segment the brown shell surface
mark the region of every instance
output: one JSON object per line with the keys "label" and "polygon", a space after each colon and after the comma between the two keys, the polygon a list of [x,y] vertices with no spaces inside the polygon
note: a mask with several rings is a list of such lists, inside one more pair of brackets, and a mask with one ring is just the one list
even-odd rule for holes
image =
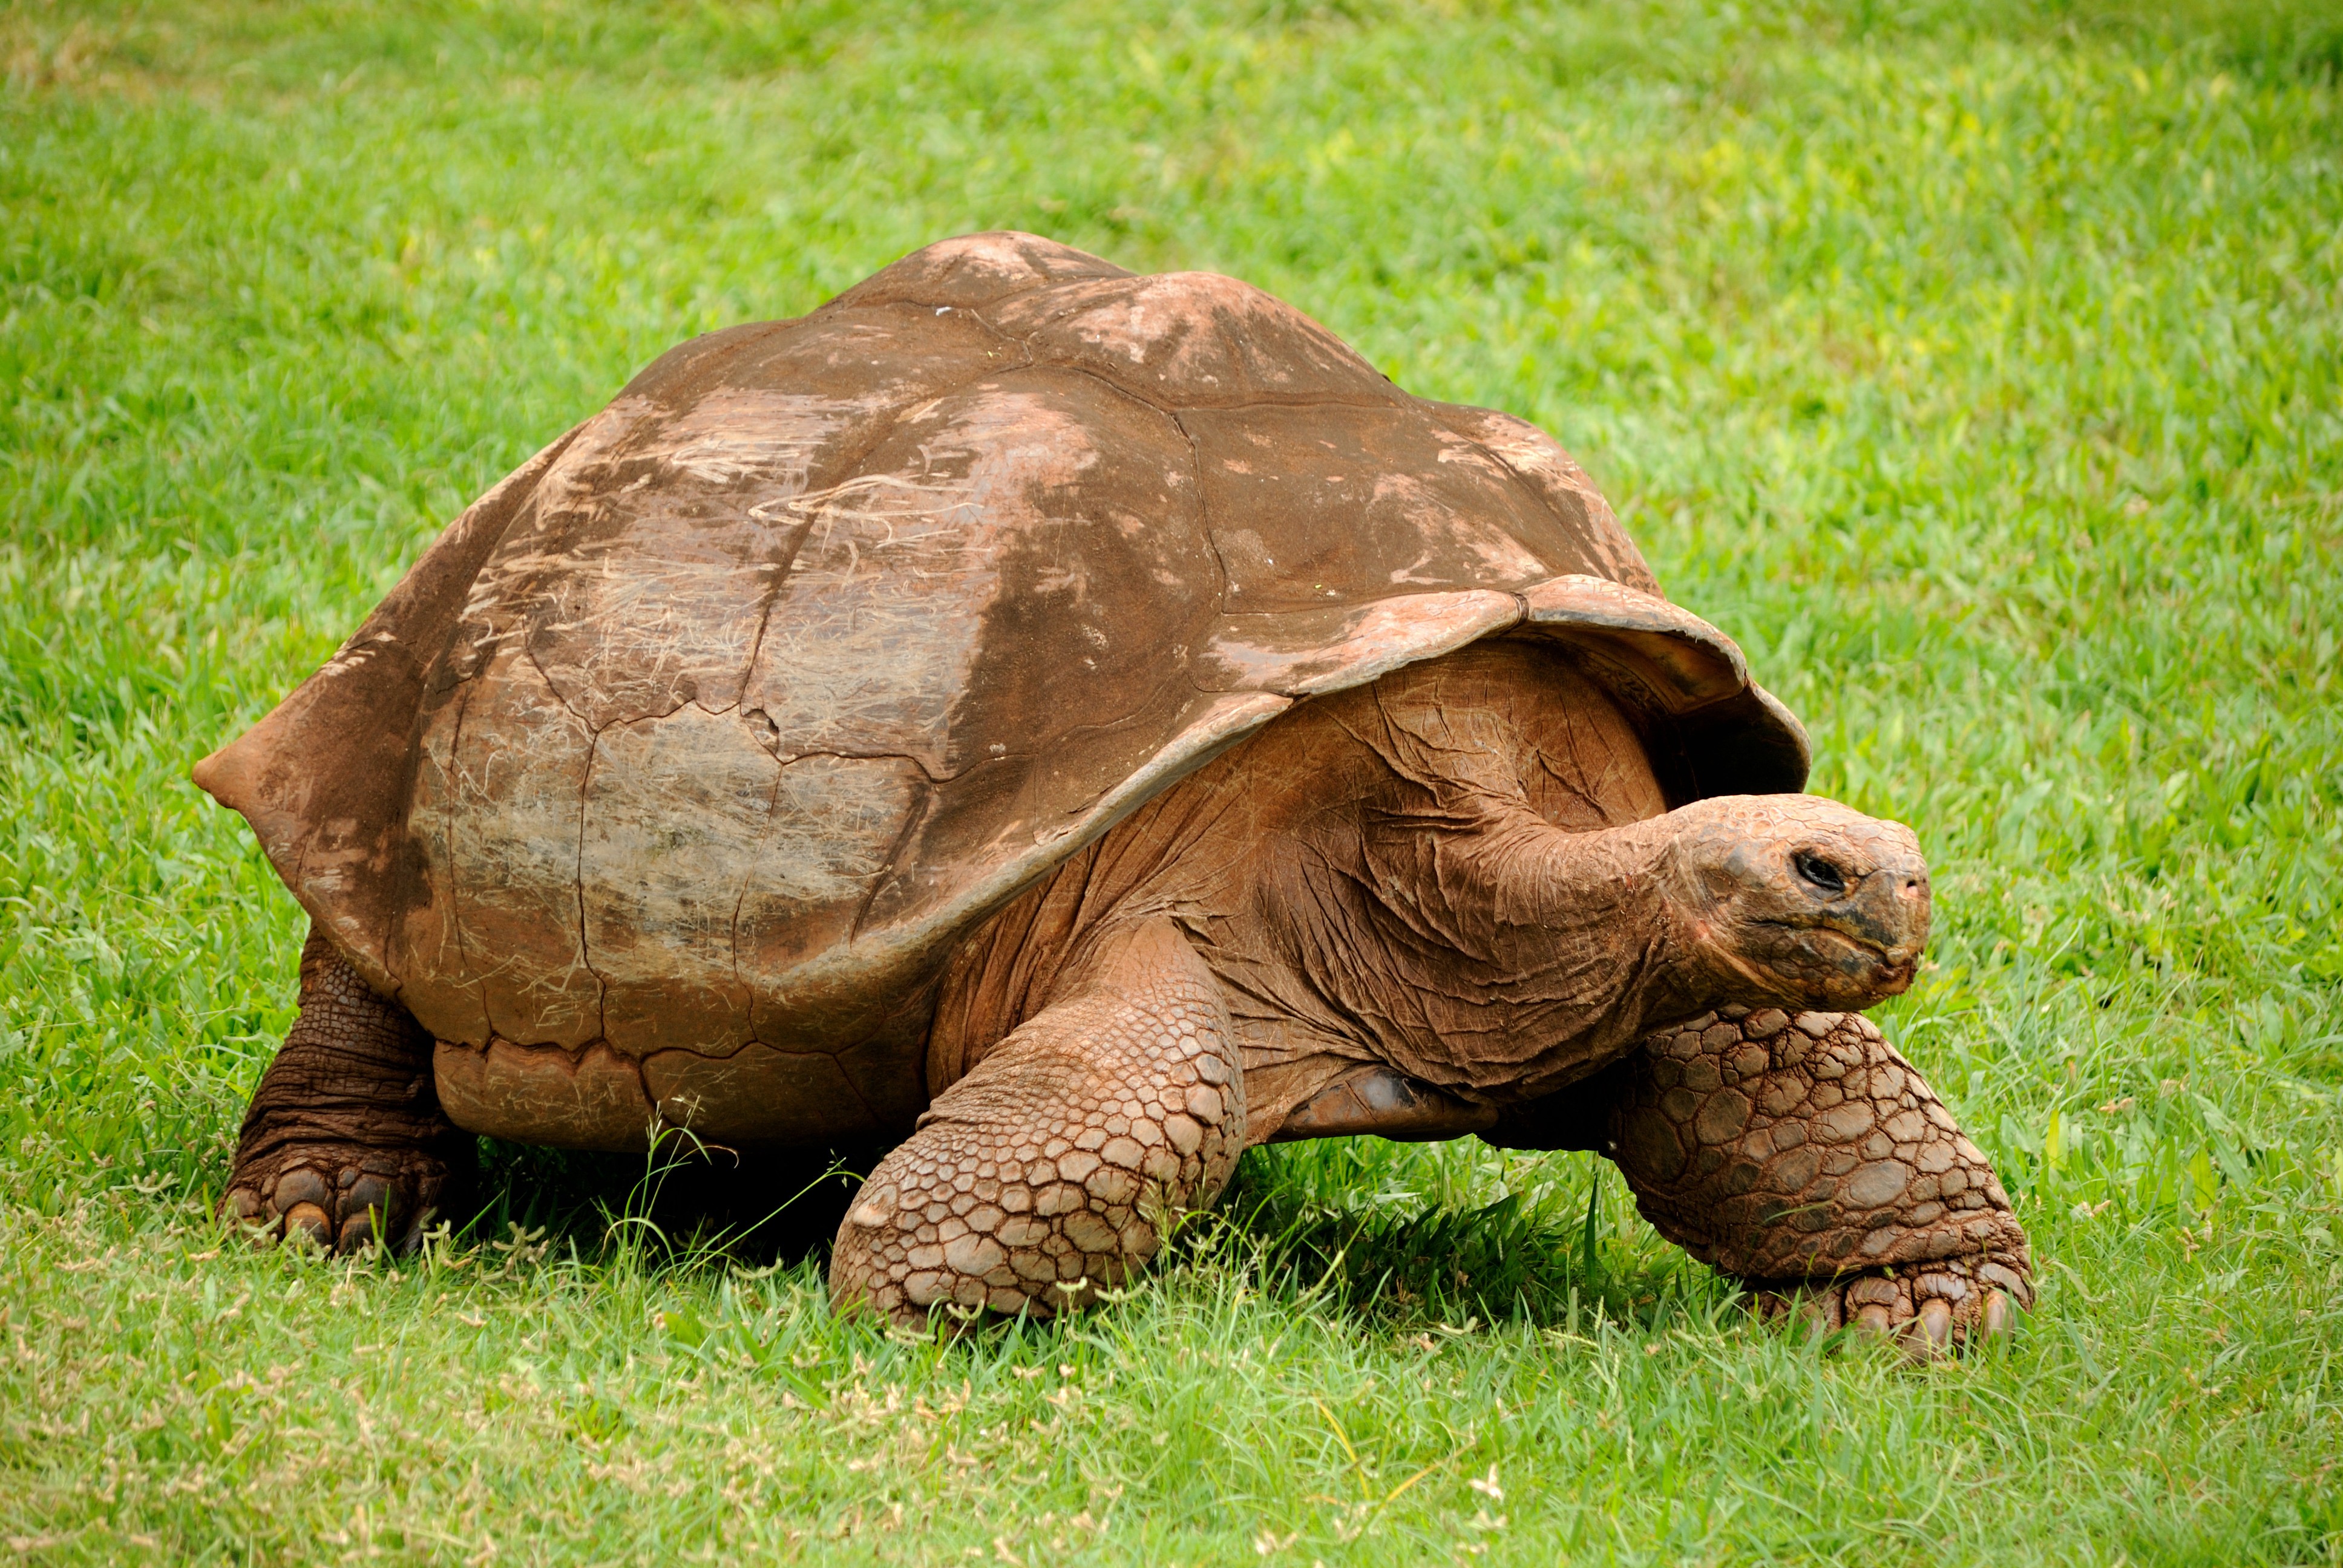
{"label": "brown shell surface", "polygon": [[1141,801],[1302,699],[1508,629],[1554,635],[1641,715],[1674,798],[1799,787],[1805,740],[1716,630],[1669,604],[1591,483],[1547,436],[1510,416],[1413,398],[1304,315],[1232,278],[1198,273],[1141,276],[1035,236],[992,233],[918,251],[801,319],[729,328],[674,349],[459,518],[330,663],[243,738],[197,766],[197,781],[249,819],[284,880],[371,984],[399,998],[442,1042],[440,1078],[453,1107],[499,1050],[558,1046],[568,1073],[555,1098],[624,1121],[640,1098],[758,1107],[747,1134],[797,1141],[903,1125],[920,1106],[923,989],[960,936]]}

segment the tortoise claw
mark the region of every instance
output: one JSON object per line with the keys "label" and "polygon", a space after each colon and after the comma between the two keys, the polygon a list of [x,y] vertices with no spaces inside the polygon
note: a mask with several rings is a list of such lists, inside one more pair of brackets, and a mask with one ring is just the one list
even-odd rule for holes
{"label": "tortoise claw", "polygon": [[284,1215],[285,1237],[287,1241],[311,1244],[326,1251],[332,1251],[334,1239],[330,1220],[323,1208],[316,1203],[301,1202],[287,1211]]}
{"label": "tortoise claw", "polygon": [[362,1251],[375,1238],[374,1217],[372,1211],[360,1211],[350,1215],[342,1221],[334,1250],[340,1255],[348,1255]]}
{"label": "tortoise claw", "polygon": [[1936,1261],[1892,1273],[1882,1271],[1825,1282],[1769,1283],[1755,1288],[1752,1308],[1763,1318],[1804,1321],[1816,1333],[1842,1327],[1896,1347],[1910,1362],[1926,1365],[2011,1335],[2031,1294],[2021,1263],[1978,1255]]}
{"label": "tortoise claw", "polygon": [[1930,1298],[1922,1303],[1916,1315],[1900,1326],[1898,1332],[1902,1349],[1910,1360],[1924,1364],[1936,1361],[1951,1349],[1953,1332],[1951,1305],[1941,1298]]}

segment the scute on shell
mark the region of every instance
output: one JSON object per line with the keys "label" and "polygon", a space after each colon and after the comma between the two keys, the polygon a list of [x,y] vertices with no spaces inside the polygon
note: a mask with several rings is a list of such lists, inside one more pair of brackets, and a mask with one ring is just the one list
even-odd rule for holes
{"label": "scute on shell", "polygon": [[[362,973],[431,1028],[475,1129],[598,1147],[638,1144],[651,1111],[717,1138],[802,1142],[905,1125],[918,1111],[924,989],[965,932],[1141,802],[1301,701],[1515,628],[1555,638],[1642,719],[1671,798],[1798,789],[1805,738],[1716,629],[1671,605],[1584,473],[1540,430],[1509,416],[1410,397],[1310,318],[1244,283],[1204,273],[1140,276],[1034,236],[993,234],[930,246],[798,320],[739,327],[679,347],[458,518],[336,657],[245,736],[197,766],[197,782],[250,819],[278,874]],[[630,1097],[609,1069],[632,1062],[645,1091]]]}

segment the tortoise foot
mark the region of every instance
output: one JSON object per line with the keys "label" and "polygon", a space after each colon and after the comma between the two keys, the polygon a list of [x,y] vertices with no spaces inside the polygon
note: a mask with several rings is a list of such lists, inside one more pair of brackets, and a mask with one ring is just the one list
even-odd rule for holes
{"label": "tortoise foot", "polygon": [[1761,1318],[1804,1322],[1817,1332],[1847,1329],[1893,1342],[1911,1361],[1925,1363],[2015,1332],[2018,1313],[2033,1305],[2032,1284],[2021,1261],[1969,1255],[1823,1281],[1748,1282],[1753,1309]]}
{"label": "tortoise foot", "polygon": [[301,958],[300,1012],[247,1110],[220,1216],[267,1241],[287,1239],[347,1255],[378,1241],[402,1252],[411,1250],[471,1172],[475,1141],[450,1123],[438,1108],[432,1071],[432,1039],[399,1004],[374,993],[320,929],[313,929]]}
{"label": "tortoise foot", "polygon": [[218,1212],[266,1245],[283,1240],[339,1255],[354,1254],[378,1241],[400,1254],[414,1251],[450,1196],[454,1174],[447,1160],[428,1150],[400,1150],[336,1143],[304,1143],[277,1148],[265,1157],[238,1164]]}

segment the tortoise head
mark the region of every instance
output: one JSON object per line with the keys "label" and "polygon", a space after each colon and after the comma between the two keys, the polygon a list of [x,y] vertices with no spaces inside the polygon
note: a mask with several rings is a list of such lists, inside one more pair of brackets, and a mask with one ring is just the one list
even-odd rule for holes
{"label": "tortoise head", "polygon": [[1930,915],[1929,877],[1914,832],[1903,824],[1867,817],[1834,801],[1808,795],[1719,796],[1668,814],[1677,827],[1670,853],[1670,900],[1692,947],[1715,971],[1720,990],[1738,1000],[1831,1010],[1856,1010],[1907,989],[1926,939]]}

